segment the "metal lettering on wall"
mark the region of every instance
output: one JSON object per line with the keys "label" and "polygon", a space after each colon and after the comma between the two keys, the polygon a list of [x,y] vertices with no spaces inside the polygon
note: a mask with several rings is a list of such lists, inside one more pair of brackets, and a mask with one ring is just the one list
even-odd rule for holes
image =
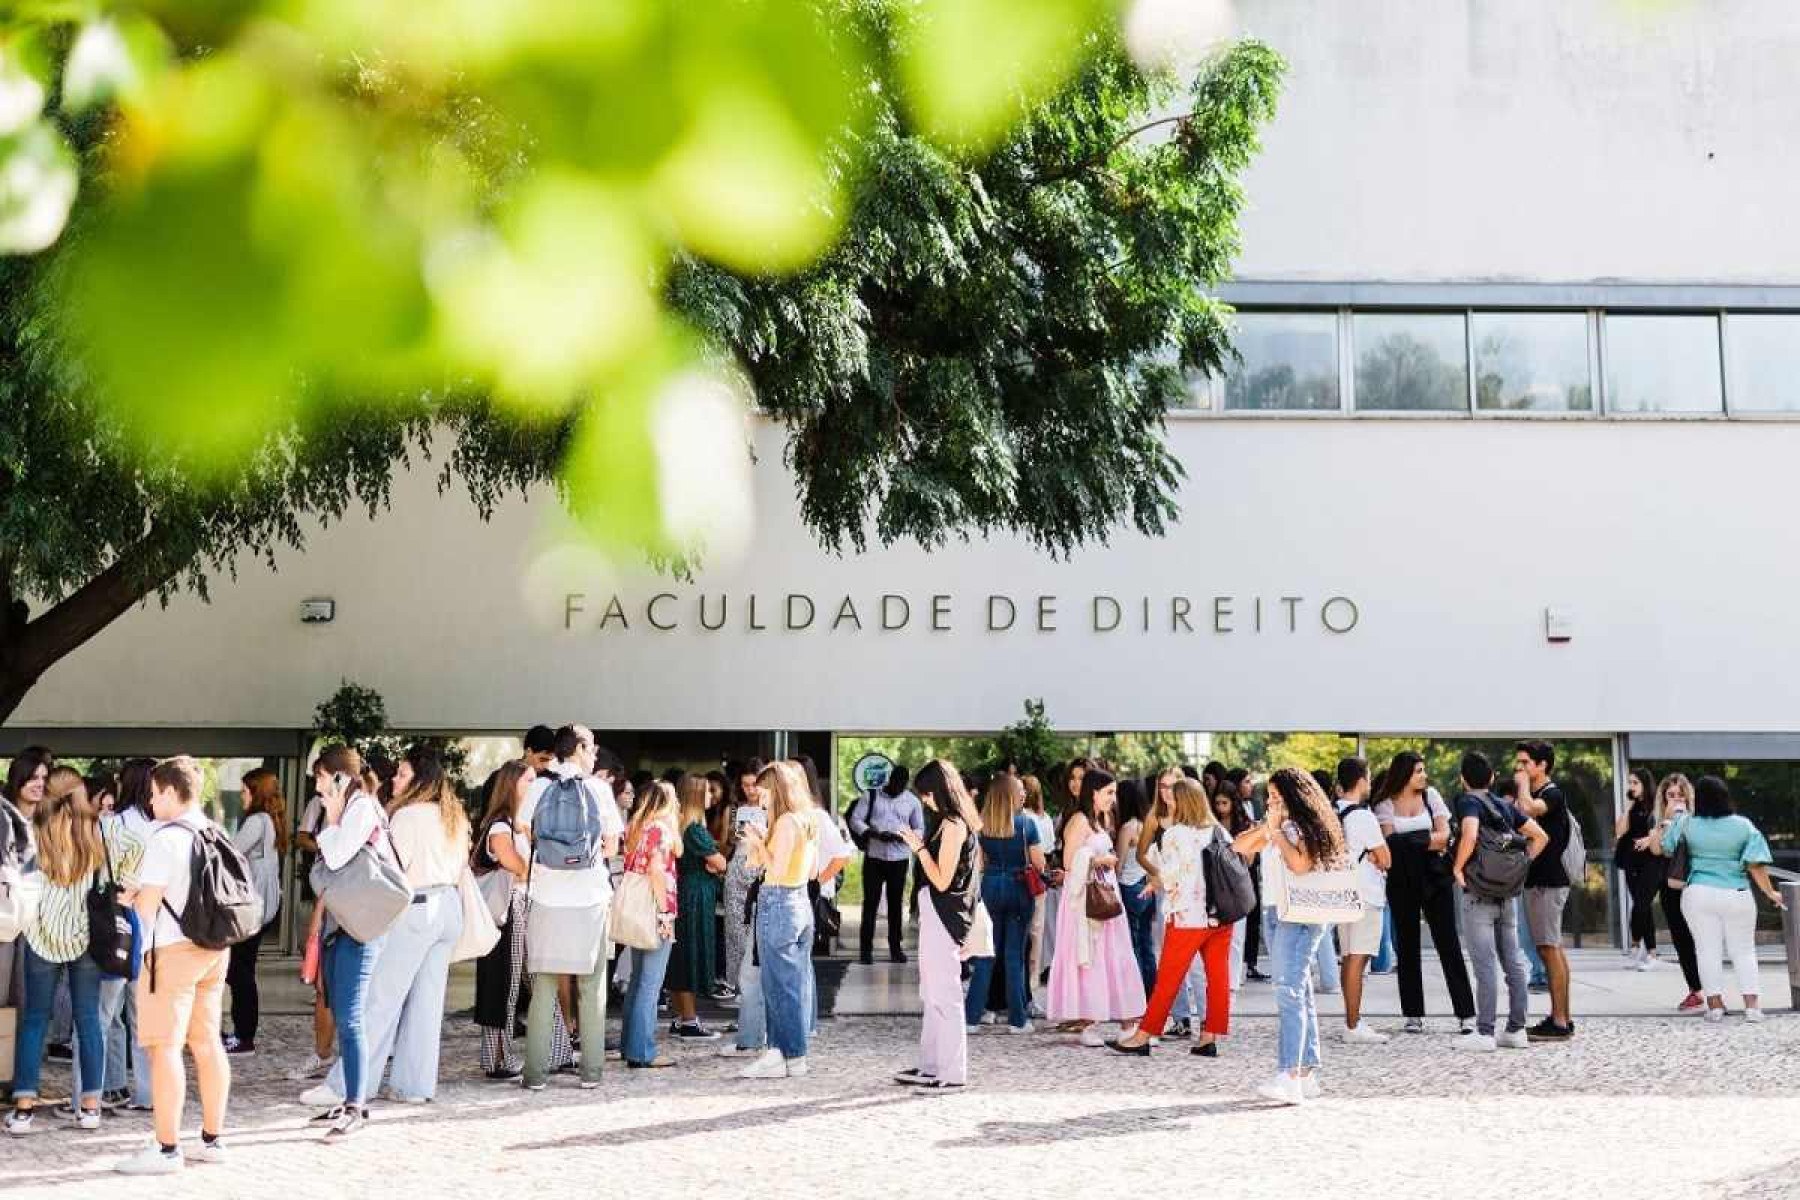
{"label": "metal lettering on wall", "polygon": [[628,601],[615,592],[602,602],[586,593],[565,594],[564,629],[622,633],[644,628],[660,634],[688,628],[705,632],[895,632],[912,628],[942,634],[966,627],[987,633],[1090,631],[1096,633],[1211,633],[1215,634],[1268,633],[1292,634],[1315,629],[1332,634],[1349,634],[1360,621],[1360,609],[1350,597],[1338,595],[1317,599],[1301,596],[1116,596],[1096,593],[1075,606],[1052,594],[1021,596],[991,593],[972,605],[947,594],[912,596],[891,593],[817,598],[805,593],[768,594],[703,592],[685,594],[665,592]]}

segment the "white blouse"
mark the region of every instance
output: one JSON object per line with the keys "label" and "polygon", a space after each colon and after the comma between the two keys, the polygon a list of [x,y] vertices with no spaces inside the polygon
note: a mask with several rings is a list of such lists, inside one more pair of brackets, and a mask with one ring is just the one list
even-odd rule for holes
{"label": "white blouse", "polygon": [[388,861],[397,863],[386,833],[384,815],[378,801],[364,792],[356,792],[349,798],[337,824],[323,826],[316,835],[320,856],[328,868],[335,870],[342,868],[363,845],[374,839],[375,851]]}
{"label": "white blouse", "polygon": [[1204,828],[1179,824],[1164,827],[1154,854],[1166,900],[1165,911],[1169,922],[1181,928],[1207,928],[1215,923],[1207,915],[1203,853],[1207,845],[1222,834],[1216,825]]}

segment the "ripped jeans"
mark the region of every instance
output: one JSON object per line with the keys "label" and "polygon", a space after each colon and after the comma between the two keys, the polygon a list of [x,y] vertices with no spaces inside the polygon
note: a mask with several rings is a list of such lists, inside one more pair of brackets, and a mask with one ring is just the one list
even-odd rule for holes
{"label": "ripped jeans", "polygon": [[1310,967],[1327,927],[1276,920],[1272,943],[1274,979],[1279,1021],[1278,1048],[1280,1072],[1289,1073],[1319,1066],[1319,1023]]}

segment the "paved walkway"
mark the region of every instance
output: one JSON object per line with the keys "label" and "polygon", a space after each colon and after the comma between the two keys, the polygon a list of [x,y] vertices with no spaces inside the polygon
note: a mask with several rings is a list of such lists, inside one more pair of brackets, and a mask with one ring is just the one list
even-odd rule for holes
{"label": "paved walkway", "polygon": [[1196,1059],[1171,1042],[1149,1060],[1120,1059],[1062,1037],[981,1035],[971,1045],[974,1087],[959,1094],[921,1094],[889,1083],[890,1071],[909,1063],[918,1024],[902,1017],[830,1020],[806,1080],[741,1082],[710,1044],[670,1047],[680,1066],[659,1073],[613,1070],[599,1091],[581,1092],[564,1076],[539,1095],[476,1078],[477,1038],[464,1020],[447,1022],[441,1092],[431,1107],[378,1104],[372,1125],[342,1145],[326,1145],[282,1073],[306,1048],[301,1018],[272,1019],[259,1057],[237,1062],[228,1164],[191,1166],[178,1178],[133,1181],[107,1172],[111,1159],[141,1144],[148,1122],[123,1116],[92,1135],[53,1125],[23,1141],[0,1141],[0,1195],[41,1200],[432,1197],[454,1200],[508,1196],[877,1197],[928,1200],[1027,1192],[1056,1196],[1392,1197],[1774,1198],[1800,1194],[1800,1018],[1782,1014],[1755,1028],[1738,1021],[1712,1028],[1693,1018],[1584,1018],[1575,1043],[1482,1055],[1456,1054],[1446,1036],[1399,1037],[1383,1048],[1325,1047],[1325,1098],[1301,1110],[1270,1108],[1252,1097],[1274,1062],[1274,1021],[1252,1015],[1238,1020],[1219,1060]]}

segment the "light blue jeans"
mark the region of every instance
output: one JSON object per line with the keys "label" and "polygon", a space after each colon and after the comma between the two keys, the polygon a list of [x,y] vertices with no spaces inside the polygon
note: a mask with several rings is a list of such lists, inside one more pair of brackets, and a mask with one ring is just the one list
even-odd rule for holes
{"label": "light blue jeans", "polygon": [[1326,927],[1277,920],[1272,945],[1274,958],[1273,969],[1279,1021],[1278,1046],[1279,1070],[1288,1072],[1317,1067],[1319,1063],[1319,1026],[1311,968]]}
{"label": "light blue jeans", "polygon": [[1396,967],[1396,952],[1394,942],[1391,908],[1383,907],[1382,938],[1380,948],[1370,966],[1370,970],[1375,973],[1387,973]]}
{"label": "light blue jeans", "polygon": [[[456,887],[424,890],[424,899],[411,904],[385,936],[370,981],[366,1002],[363,1068],[364,1086],[371,1094],[378,1092],[383,1067],[391,1055],[390,1087],[403,1099],[432,1098],[435,1094],[444,1017],[444,1001],[451,953],[462,929],[462,912]],[[326,1082],[333,1092],[343,1096],[344,1067],[341,1058]]]}
{"label": "light blue jeans", "polygon": [[621,1043],[622,1057],[626,1063],[649,1064],[657,1058],[656,1033],[658,1000],[675,941],[661,940],[656,949],[648,951],[632,948],[626,952],[631,964],[630,978],[625,997]]}
{"label": "light blue jeans", "polygon": [[[1315,991],[1322,994],[1337,994],[1341,989],[1341,970],[1332,928],[1327,926],[1320,926],[1325,931],[1313,956]],[[1273,945],[1275,928],[1278,922],[1277,906],[1269,903],[1261,908],[1263,927],[1263,946]]]}
{"label": "light blue jeans", "polygon": [[766,1015],[760,968],[753,960],[755,956],[747,950],[741,956],[737,983],[739,998],[736,1044],[742,1050],[759,1050],[765,1047],[767,1036]]}
{"label": "light blue jeans", "polygon": [[807,889],[765,885],[759,891],[756,920],[757,954],[760,960],[769,1043],[787,1059],[805,1058],[816,999],[810,956],[813,933],[813,912]]}
{"label": "light blue jeans", "polygon": [[[1522,950],[1529,965],[1529,987],[1544,987],[1548,983],[1543,961],[1535,944],[1535,939],[1529,935],[1518,939],[1522,944]],[[1529,926],[1523,895],[1516,901],[1515,930],[1528,930]]]}

